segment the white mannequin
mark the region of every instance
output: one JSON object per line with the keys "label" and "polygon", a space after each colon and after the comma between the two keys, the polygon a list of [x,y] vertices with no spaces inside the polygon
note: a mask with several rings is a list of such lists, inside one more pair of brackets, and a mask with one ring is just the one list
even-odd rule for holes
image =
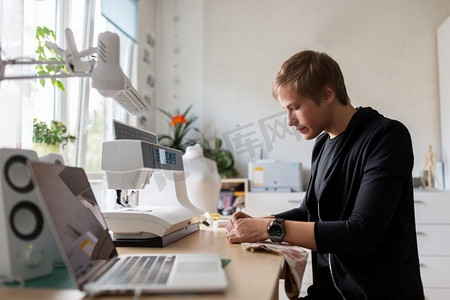
{"label": "white mannequin", "polygon": [[196,145],[187,147],[183,159],[186,181],[186,186],[188,197],[192,204],[206,212],[211,213],[217,213],[217,204],[222,182],[219,173],[218,174],[216,163],[212,160],[204,157],[203,150],[199,144],[194,144]]}

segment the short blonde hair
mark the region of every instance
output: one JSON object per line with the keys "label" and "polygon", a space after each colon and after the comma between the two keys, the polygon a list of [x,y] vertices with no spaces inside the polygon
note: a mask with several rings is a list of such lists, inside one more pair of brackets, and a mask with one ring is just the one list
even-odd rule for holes
{"label": "short blonde hair", "polygon": [[272,91],[274,98],[278,100],[280,88],[288,84],[292,84],[293,89],[299,94],[310,98],[318,105],[322,97],[320,97],[322,89],[325,85],[329,85],[335,92],[338,99],[344,106],[351,102],[347,93],[343,75],[338,64],[331,57],[324,53],[307,50],[295,54],[285,61],[276,75]]}

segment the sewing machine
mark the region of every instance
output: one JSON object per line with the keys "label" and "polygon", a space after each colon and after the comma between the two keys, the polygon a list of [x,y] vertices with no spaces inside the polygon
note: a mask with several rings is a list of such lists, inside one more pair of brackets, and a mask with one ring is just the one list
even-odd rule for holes
{"label": "sewing machine", "polygon": [[[102,170],[106,173],[107,188],[116,190],[117,194],[116,202],[123,207],[109,211],[104,211],[103,214],[109,228],[113,233],[114,242],[116,246],[130,246],[163,247],[198,230],[200,226],[191,219],[204,213],[190,202],[187,195],[182,155],[181,151],[173,149],[143,140],[119,139],[120,140],[104,141],[102,153]],[[150,205],[143,205],[139,202],[145,202]]]}

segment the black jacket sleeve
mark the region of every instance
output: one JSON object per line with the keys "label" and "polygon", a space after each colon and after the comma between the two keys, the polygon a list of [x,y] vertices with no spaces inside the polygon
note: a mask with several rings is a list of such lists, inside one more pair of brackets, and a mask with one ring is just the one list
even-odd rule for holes
{"label": "black jacket sleeve", "polygon": [[281,213],[275,214],[273,215],[277,218],[281,218],[286,220],[301,221],[308,221],[308,211],[306,205],[305,199],[304,198],[301,204],[298,208],[295,208]]}
{"label": "black jacket sleeve", "polygon": [[[363,151],[358,154],[360,158],[355,167],[361,166],[362,176],[350,216],[338,221],[318,221],[315,225],[315,235],[318,252],[329,253],[341,253],[362,255],[372,253],[380,244],[384,239],[387,231],[394,236],[395,226],[399,227],[412,222],[406,218],[411,215],[408,210],[411,203],[405,203],[410,199],[403,197],[406,188],[410,188],[410,183],[413,160],[411,141],[408,131],[401,123],[392,120],[389,125],[375,135],[363,149],[356,149],[352,151]],[[405,209],[405,213],[400,212],[403,205]],[[394,216],[401,219],[393,221]]]}

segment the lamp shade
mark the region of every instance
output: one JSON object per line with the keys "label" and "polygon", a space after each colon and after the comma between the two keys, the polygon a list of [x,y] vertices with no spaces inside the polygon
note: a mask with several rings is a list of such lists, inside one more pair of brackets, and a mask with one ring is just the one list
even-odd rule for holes
{"label": "lamp shade", "polygon": [[98,40],[98,45],[97,54],[98,60],[92,74],[92,87],[97,89],[101,95],[108,97],[112,97],[122,90],[126,88],[126,77],[121,68],[119,63],[120,61],[120,40],[117,34],[110,32],[104,32],[99,35]]}
{"label": "lamp shade", "polygon": [[127,76],[123,72],[120,66],[120,40],[117,34],[109,32],[105,32],[100,34],[98,38],[97,59],[97,63],[92,73],[92,87],[96,89],[102,96],[112,98],[129,113],[135,115],[144,115],[150,113],[150,106],[138,93],[131,83]]}

